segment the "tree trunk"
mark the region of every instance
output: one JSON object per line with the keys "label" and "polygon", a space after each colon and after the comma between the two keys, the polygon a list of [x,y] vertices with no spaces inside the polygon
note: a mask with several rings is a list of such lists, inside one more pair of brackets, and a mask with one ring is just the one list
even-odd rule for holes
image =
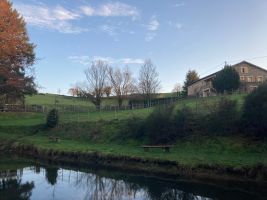
{"label": "tree trunk", "polygon": [[118,99],[119,108],[121,108],[123,101],[123,99],[121,97],[119,98]]}

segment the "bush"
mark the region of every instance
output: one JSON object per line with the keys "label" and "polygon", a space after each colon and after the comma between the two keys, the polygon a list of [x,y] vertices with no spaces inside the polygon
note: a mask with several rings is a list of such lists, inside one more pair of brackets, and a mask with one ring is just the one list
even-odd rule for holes
{"label": "bush", "polygon": [[228,135],[233,133],[238,130],[237,129],[237,124],[239,117],[239,113],[237,107],[237,102],[234,100],[230,100],[225,98],[221,98],[219,102],[215,104],[214,105],[212,110],[210,114],[208,114],[206,123],[206,127],[208,132],[214,134],[219,134]]}
{"label": "bush", "polygon": [[189,135],[193,133],[195,128],[196,128],[195,125],[196,121],[194,120],[194,116],[192,112],[189,108],[185,107],[184,109],[178,110],[174,116],[173,120],[175,131],[175,137],[183,137],[187,135]]}
{"label": "bush", "polygon": [[267,136],[267,82],[266,82],[261,85],[255,90],[246,97],[243,109],[242,119],[244,131],[245,132],[255,136],[260,136],[262,137]]}
{"label": "bush", "polygon": [[56,109],[51,109],[53,110],[50,110],[47,116],[46,127],[51,128],[53,128],[57,126],[58,124],[59,119],[58,112]]}
{"label": "bush", "polygon": [[126,126],[124,130],[121,131],[123,131],[123,135],[126,137],[135,139],[139,139],[144,136],[144,119],[139,118],[135,116],[134,116],[130,118],[129,118],[126,123]]}
{"label": "bush", "polygon": [[164,144],[168,143],[173,142],[175,137],[173,129],[173,124],[171,118],[174,107],[175,106],[159,106],[161,107],[156,107],[152,113],[150,115],[145,122],[145,133],[146,133],[151,144]]}

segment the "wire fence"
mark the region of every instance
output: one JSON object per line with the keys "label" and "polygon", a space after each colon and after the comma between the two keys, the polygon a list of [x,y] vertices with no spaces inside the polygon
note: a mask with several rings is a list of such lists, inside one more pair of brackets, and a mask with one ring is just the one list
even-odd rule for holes
{"label": "wire fence", "polygon": [[57,104],[49,105],[23,105],[7,104],[2,107],[1,111],[6,112],[22,112],[37,113],[40,119],[36,119],[36,123],[42,123],[45,119],[45,115],[52,109],[57,109],[59,113],[60,118],[60,122],[82,122],[104,120],[119,120],[128,118],[132,116],[137,117],[145,118],[150,114],[152,110],[150,108],[161,105],[162,106],[175,105],[176,109],[180,109],[184,107],[189,107],[194,114],[201,114],[210,113],[215,110],[218,103],[221,98],[228,98],[236,101],[238,107],[241,108],[243,104],[244,98],[239,93],[237,94],[216,96],[207,98],[201,97],[185,97],[177,97],[161,99],[155,99],[152,101],[148,101],[138,104],[129,103],[128,105],[124,105],[120,106],[116,105],[105,105],[97,107],[95,106],[68,105]]}
{"label": "wire fence", "polygon": [[11,104],[4,104],[0,110],[0,111],[5,112],[27,112],[46,113],[55,108],[56,109],[60,112],[65,113],[77,113],[98,112],[118,111],[129,110],[133,110],[147,108],[154,107],[160,105],[167,105],[186,99],[183,97],[172,97],[168,98],[156,99],[144,101],[144,103],[130,103],[127,105],[110,105],[92,106],[70,105],[55,104],[43,105],[33,105]]}

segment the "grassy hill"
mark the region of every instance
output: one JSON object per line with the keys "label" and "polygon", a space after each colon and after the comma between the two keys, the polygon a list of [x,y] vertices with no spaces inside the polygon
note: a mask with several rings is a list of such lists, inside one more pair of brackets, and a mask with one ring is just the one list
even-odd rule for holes
{"label": "grassy hill", "polygon": [[[146,108],[142,109],[121,111],[98,112],[76,113],[60,113],[60,125],[52,130],[43,129],[42,126],[35,126],[33,125],[44,124],[46,120],[45,113],[0,113],[0,141],[12,141],[18,144],[23,144],[34,145],[41,149],[52,149],[56,151],[61,150],[71,152],[98,152],[110,155],[136,157],[141,158],[163,160],[177,161],[178,163],[190,166],[203,164],[226,167],[242,167],[255,166],[260,163],[266,165],[267,142],[252,141],[250,138],[244,138],[237,135],[226,137],[213,135],[209,136],[195,136],[187,137],[176,142],[170,153],[167,154],[160,149],[153,150],[146,152],[139,146],[147,142],[144,140],[130,139],[127,136],[127,127],[128,119],[134,116],[141,118],[146,118],[152,112],[154,108]],[[214,103],[216,103],[221,97],[208,97],[210,98],[190,99],[185,99],[175,103],[175,109],[180,109],[185,106],[201,111],[213,108]],[[68,97],[52,95],[39,95],[28,98],[28,102],[37,102],[52,103],[52,98],[59,98],[61,102],[66,104],[74,102],[73,97]],[[240,108],[243,104],[245,95],[236,94],[225,96],[225,98],[236,100]],[[62,140],[60,143],[56,143],[48,141],[48,135],[54,135],[59,136]],[[86,102],[74,99],[77,105],[81,105]]]}
{"label": "grassy hill", "polygon": [[[86,106],[91,107],[89,106],[94,106],[94,104],[88,100],[83,99],[81,98],[63,95],[53,94],[45,93],[47,94],[39,94],[31,96],[26,96],[26,104],[29,105],[54,105],[55,103],[56,102],[61,105],[73,105]],[[111,97],[109,98],[103,98],[102,104],[103,106],[110,105],[116,105],[118,104],[116,99],[115,97]],[[163,98],[172,97],[173,95],[173,93],[159,93],[161,94],[157,94],[156,98]],[[126,100],[122,103],[126,105],[128,104],[128,101]]]}
{"label": "grassy hill", "polygon": [[[31,96],[26,96],[26,104],[29,105],[54,105],[55,103],[56,102],[61,105],[76,105],[89,107],[94,105],[93,103],[87,100],[85,100],[81,98],[69,96],[53,94],[47,94],[39,94]],[[116,99],[112,98],[104,98],[102,105],[107,105],[116,104]]]}
{"label": "grassy hill", "polygon": [[[153,108],[143,108],[143,109],[112,111],[104,111],[98,112],[94,111],[82,112],[69,113],[65,112],[60,112],[60,123],[75,122],[95,122],[101,120],[106,120],[108,121],[116,119],[119,120],[130,118],[132,117],[145,118],[152,112]],[[43,113],[0,113],[0,126],[25,125],[29,125],[44,124],[47,116]],[[74,97],[63,96],[50,94],[44,95],[37,95],[29,97],[26,97],[26,103],[29,104],[53,105],[56,98],[59,104],[68,105],[93,106],[91,102],[81,100],[81,99]],[[175,103],[175,109],[180,109],[185,106],[192,108],[195,112],[202,112],[213,108],[213,105],[222,97],[207,97],[209,98],[188,99],[180,100]],[[236,100],[240,108],[242,107],[244,100],[245,95],[243,94],[226,95],[225,98]],[[112,104],[112,103],[116,103],[114,99],[105,99],[104,102]]]}

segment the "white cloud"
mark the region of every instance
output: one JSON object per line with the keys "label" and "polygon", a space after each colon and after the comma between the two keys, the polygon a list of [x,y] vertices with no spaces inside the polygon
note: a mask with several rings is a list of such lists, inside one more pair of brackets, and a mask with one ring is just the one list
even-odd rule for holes
{"label": "white cloud", "polygon": [[73,60],[75,62],[77,62],[83,65],[89,65],[92,61],[89,56],[69,56],[68,59]]}
{"label": "white cloud", "polygon": [[80,7],[80,8],[83,14],[87,15],[88,16],[93,16],[95,13],[94,7],[93,9],[91,6],[84,6]]}
{"label": "white cloud", "polygon": [[53,16],[54,14],[55,19],[62,20],[72,20],[76,19],[80,17],[79,14],[72,12],[60,6],[58,6],[53,10],[52,11]]}
{"label": "white cloud", "polygon": [[156,18],[156,17],[154,14],[150,19],[149,23],[146,25],[147,31],[147,32],[145,36],[145,41],[149,42],[149,41],[153,40],[156,36],[157,34],[156,32],[158,31],[160,24]]}
{"label": "white cloud", "polygon": [[177,3],[172,6],[174,7],[181,7],[185,6],[185,3],[183,2],[179,3]]}
{"label": "white cloud", "polygon": [[[67,9],[59,5],[54,7],[50,6],[50,7],[42,3],[36,4],[28,4],[18,3],[14,5],[15,7],[29,25],[35,26],[41,28],[59,31],[59,32],[64,33],[80,33],[88,31],[88,29],[84,28],[74,25],[74,21],[87,16],[95,16],[110,17],[117,16],[128,17],[126,16],[132,17],[133,20],[139,17],[139,12],[136,7],[131,6],[127,4],[118,2],[112,3],[106,3],[102,4],[97,7],[86,6],[82,6],[74,10]],[[110,35],[114,35],[115,30],[112,26],[103,25],[102,30]]]}
{"label": "white cloud", "polygon": [[119,2],[116,2],[112,3],[106,3],[101,5],[97,7],[87,6],[81,6],[80,9],[82,12],[84,14],[88,16],[101,16],[108,17],[125,16],[129,16],[133,18],[134,19],[136,19],[140,14],[137,8],[133,6],[123,3]]}
{"label": "white cloud", "polygon": [[147,29],[150,31],[154,31],[158,30],[160,25],[157,19],[156,20],[156,16],[152,16],[150,21],[148,25],[147,24]]}
{"label": "white cloud", "polygon": [[116,30],[115,31],[116,27],[109,25],[105,24],[101,26],[100,25],[100,30],[106,33],[111,36],[113,36],[117,35]]}
{"label": "white cloud", "polygon": [[148,32],[145,37],[145,41],[149,42],[155,38],[157,34],[153,32]]}
{"label": "white cloud", "polygon": [[62,33],[79,33],[87,31],[88,30],[74,25],[69,22],[71,21],[80,18],[80,15],[72,11],[66,9],[60,6],[58,6],[51,8],[44,5],[43,4],[39,5],[38,5],[37,5],[15,4],[14,6],[18,11],[24,18],[26,22],[30,25],[37,26],[37,27],[50,29],[58,31]]}
{"label": "white cloud", "polygon": [[168,23],[169,25],[170,26],[174,28],[179,30],[183,28],[183,25],[181,23],[169,21]]}
{"label": "white cloud", "polygon": [[120,64],[121,63],[126,64],[126,65],[129,64],[143,64],[144,62],[144,60],[143,59],[139,59],[127,58],[123,58],[118,60]]}
{"label": "white cloud", "polygon": [[102,60],[108,63],[109,64],[122,64],[126,65],[135,64],[143,64],[144,62],[144,60],[139,58],[120,58],[118,59],[110,57],[95,56],[91,57],[87,56],[71,56],[67,58],[73,61],[80,63],[80,64],[88,66],[91,62],[98,60]]}

